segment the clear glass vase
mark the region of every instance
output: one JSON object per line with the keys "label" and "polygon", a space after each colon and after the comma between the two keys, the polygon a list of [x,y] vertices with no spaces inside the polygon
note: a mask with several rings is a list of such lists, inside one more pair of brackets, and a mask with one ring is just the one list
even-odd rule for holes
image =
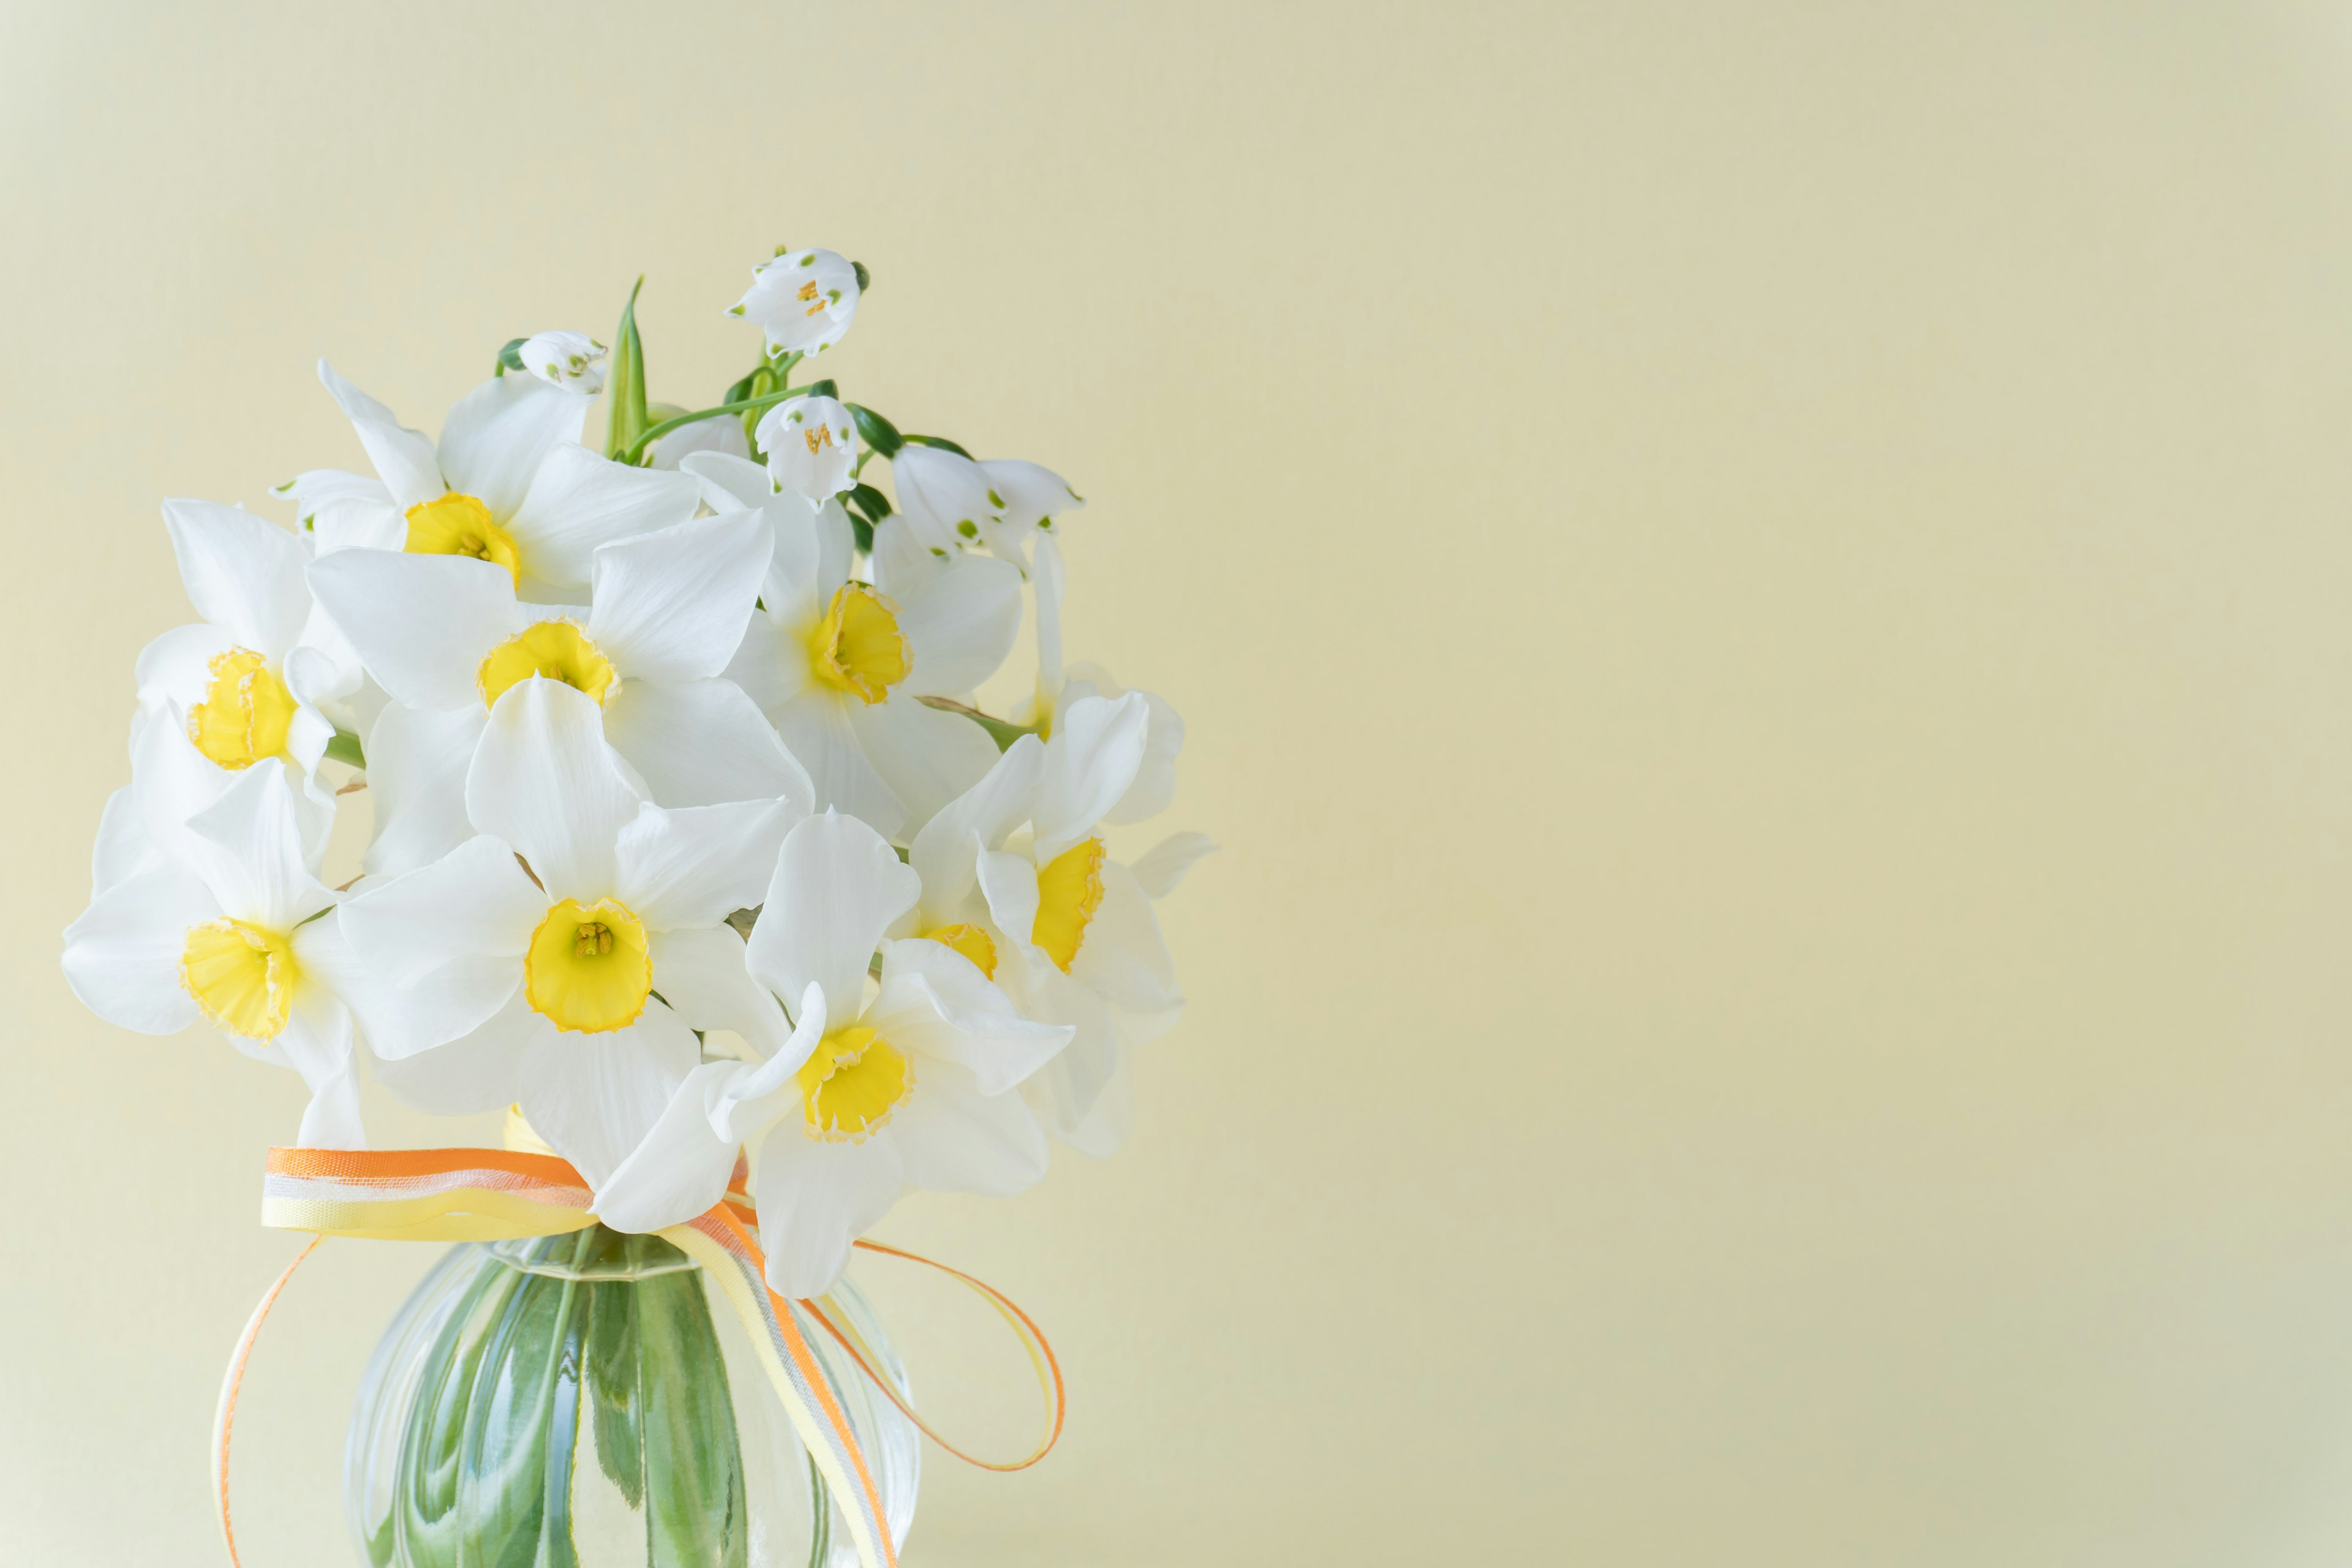
{"label": "clear glass vase", "polygon": [[[455,1247],[412,1294],[380,1342],[355,1403],[346,1452],[345,1508],[362,1561],[376,1568],[853,1568],[856,1560],[845,1523],[790,1426],[733,1312],[707,1290],[699,1266],[663,1239],[593,1227],[572,1235]],[[803,1312],[799,1322],[861,1442],[895,1540],[902,1542],[913,1513],[919,1466],[916,1431],[832,1339]],[[879,1370],[908,1398],[904,1372],[865,1300],[845,1282],[833,1297],[876,1354]]]}

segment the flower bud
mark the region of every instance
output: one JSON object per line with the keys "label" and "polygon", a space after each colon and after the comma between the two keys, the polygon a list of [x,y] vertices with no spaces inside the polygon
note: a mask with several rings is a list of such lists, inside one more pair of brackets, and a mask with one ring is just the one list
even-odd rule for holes
{"label": "flower bud", "polygon": [[575,331],[560,331],[539,333],[524,341],[517,353],[527,374],[583,395],[598,394],[604,386],[606,348],[585,335]]}

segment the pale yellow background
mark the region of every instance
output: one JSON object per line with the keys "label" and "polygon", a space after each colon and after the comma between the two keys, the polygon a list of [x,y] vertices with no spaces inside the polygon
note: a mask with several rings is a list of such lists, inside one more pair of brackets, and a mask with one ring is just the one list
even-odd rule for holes
{"label": "pale yellow background", "polygon": [[[1192,1012],[1143,1062],[1132,1145],[1107,1163],[1069,1157],[1021,1201],[913,1200],[886,1230],[1002,1282],[1050,1326],[1074,1384],[1062,1451],[1018,1478],[933,1463],[908,1563],[2336,1564],[2352,1547],[2352,16],[2329,5],[37,5],[0,15],[0,655],[5,694],[7,1065],[0,1110],[0,1560],[20,1563],[213,1563],[202,1456],[220,1357],[293,1241],[254,1224],[261,1150],[293,1134],[299,1088],[206,1037],[134,1037],[80,1012],[56,968],[102,798],[121,782],[135,651],[187,614],[156,511],[167,493],[270,504],[269,483],[362,455],[310,372],[319,353],[427,427],[516,333],[610,325],[638,270],[656,396],[702,401],[750,363],[752,334],[719,313],[775,242],[825,243],[867,261],[877,282],[830,373],[908,425],[1055,466],[1092,501],[1068,526],[1074,650],[1171,697],[1192,725],[1178,813],[1227,845],[1165,910]],[[298,1283],[256,1369],[240,1476],[252,1568],[345,1561],[335,1482],[349,1389],[424,1250],[338,1243]],[[919,1372],[968,1427],[1013,1441],[1013,1370],[972,1320],[911,1289],[896,1315]]]}

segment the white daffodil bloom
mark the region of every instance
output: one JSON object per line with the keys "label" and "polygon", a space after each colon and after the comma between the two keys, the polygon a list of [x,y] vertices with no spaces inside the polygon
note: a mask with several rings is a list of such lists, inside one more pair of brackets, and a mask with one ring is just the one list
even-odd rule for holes
{"label": "white daffodil bloom", "polygon": [[145,729],[165,721],[179,733],[188,765],[169,770],[190,785],[179,799],[181,821],[217,797],[236,774],[257,766],[291,768],[308,841],[317,847],[332,820],[333,797],[313,776],[341,719],[353,718],[350,700],[361,686],[360,668],[319,615],[304,578],[307,557],[299,538],[286,530],[237,509],[198,500],[166,501],[163,515],[189,597],[203,620],[163,633],[143,649],[137,663],[139,709],[133,721],[133,751],[140,752]]}
{"label": "white daffodil bloom", "polygon": [[982,545],[998,557],[1026,565],[1029,542],[1059,513],[1082,508],[1085,501],[1057,475],[1037,464],[1015,459],[975,460],[949,450],[910,442],[890,459],[898,510],[911,521],[920,540],[930,547]]}
{"label": "white daffodil bloom", "polygon": [[[740,1146],[749,1156],[770,1286],[789,1299],[818,1296],[837,1281],[854,1243],[910,1187],[1009,1195],[1034,1183],[1047,1165],[1047,1142],[1015,1089],[1065,1046],[1073,1031],[1017,1017],[1004,995],[952,948],[933,941],[885,939],[918,905],[919,879],[877,832],[860,821],[830,813],[803,820],[787,835],[747,951],[751,969],[766,990],[795,1000],[791,1039],[761,1062],[714,1061],[689,1075],[648,1138],[598,1194],[599,1217],[620,1229],[653,1230],[703,1211],[724,1192]],[[879,948],[879,986],[869,991],[867,974]]]}
{"label": "white daffodil bloom", "polygon": [[757,437],[775,485],[820,503],[854,487],[852,470],[857,452],[855,426],[846,406],[829,396],[811,395],[788,400],[769,409],[758,426]]}
{"label": "white daffodil bloom", "polygon": [[[1088,697],[1122,698],[1128,690],[1098,666],[1087,662],[1065,669],[1061,612],[1066,577],[1057,541],[1044,532],[1035,541],[1032,579],[1036,596],[1037,682],[1033,699],[1013,715],[1015,722],[1050,740],[1057,712],[1067,704]],[[1163,811],[1174,797],[1177,762],[1184,742],[1184,724],[1173,707],[1154,692],[1139,692],[1150,709],[1143,757],[1129,791],[1104,816],[1105,822],[1120,826],[1143,821]]]}
{"label": "white daffodil bloom", "polygon": [[725,918],[757,902],[794,808],[780,799],[668,810],[641,798],[604,739],[595,700],[560,680],[526,679],[493,710],[467,779],[467,809],[479,834],[432,864],[352,896],[341,911],[349,943],[372,966],[379,984],[351,995],[372,1048],[392,1065],[385,1081],[401,1089],[406,1069],[429,1081],[428,1110],[485,1109],[514,1101],[540,1136],[599,1186],[643,1139],[700,1056],[695,1029],[730,1028],[771,1052],[785,1040],[784,1016],[746,973],[743,942]]}
{"label": "white daffodil bloom", "polygon": [[1173,1026],[1183,1005],[1150,902],[1173,889],[1192,863],[1214,847],[1197,833],[1173,836],[1130,868],[1110,858],[1098,831],[1108,814],[1130,790],[1147,751],[1150,708],[1139,693],[1115,700],[1094,695],[1066,703],[1051,742],[1025,735],[1012,746],[982,782],[934,816],[917,837],[909,856],[925,889],[918,929],[964,954],[1004,989],[1025,1016],[1075,1027],[1074,1043],[1024,1089],[1054,1134],[1087,1152],[1108,1152],[1125,1136],[1131,1103],[1130,1049]]}
{"label": "white daffodil bloom", "polygon": [[771,353],[817,353],[837,342],[852,324],[861,295],[854,264],[835,253],[819,248],[781,250],[774,258],[754,269],[752,286],[728,312],[763,327]]}
{"label": "white daffodil bloom", "polygon": [[520,598],[551,604],[576,599],[588,583],[597,547],[688,520],[698,510],[696,489],[680,475],[616,463],[578,444],[590,399],[581,391],[529,374],[507,374],[484,382],[450,410],[438,445],[398,424],[390,410],[352,386],[321,360],[319,374],[353,425],[381,479],[381,499],[357,476],[315,470],[280,488],[302,507],[320,556],[354,547],[478,558],[505,569]]}
{"label": "white daffodil bloom", "polygon": [[516,351],[527,373],[568,390],[592,395],[603,390],[606,376],[606,347],[584,334],[575,331],[561,331],[534,334]]}
{"label": "white daffodil bloom", "polygon": [[138,1032],[167,1036],[205,1018],[248,1056],[299,1071],[313,1094],[297,1135],[304,1145],[362,1147],[351,1016],[338,991],[351,962],[333,913],[334,895],[312,876],[291,786],[282,770],[256,768],[241,773],[175,837],[170,856],[138,839],[121,794],[110,800],[94,865],[93,903],[67,931],[63,970],[78,998],[104,1019]]}
{"label": "white daffodil bloom", "polygon": [[1006,562],[921,548],[895,516],[876,530],[872,582],[853,579],[854,542],[848,518],[836,502],[815,508],[794,491],[776,491],[764,469],[707,452],[687,460],[714,510],[755,509],[772,524],[776,542],[756,614],[726,673],[756,701],[813,778],[816,808],[838,807],[894,837],[911,829],[983,775],[997,757],[994,743],[970,720],[923,705],[922,696],[964,698],[1000,666],[1019,629],[1020,572]]}
{"label": "white daffodil bloom", "polygon": [[596,549],[591,608],[524,604],[497,564],[461,557],[351,549],[320,558],[310,570],[318,598],[394,700],[366,737],[378,826],[365,865],[372,875],[397,874],[438,858],[472,835],[465,801],[467,772],[493,710],[520,683],[545,677],[585,694],[609,741],[656,803],[676,807],[782,797],[805,813],[814,798],[810,780],[751,698],[720,674],[738,649],[768,566],[773,531],[762,518],[742,513],[683,522]]}

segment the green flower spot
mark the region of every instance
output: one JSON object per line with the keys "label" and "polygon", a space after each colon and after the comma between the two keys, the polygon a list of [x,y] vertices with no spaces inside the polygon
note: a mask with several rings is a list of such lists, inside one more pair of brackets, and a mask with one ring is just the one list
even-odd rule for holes
{"label": "green flower spot", "polygon": [[971,520],[962,520],[957,525],[957,532],[966,539],[976,539],[980,531]]}

